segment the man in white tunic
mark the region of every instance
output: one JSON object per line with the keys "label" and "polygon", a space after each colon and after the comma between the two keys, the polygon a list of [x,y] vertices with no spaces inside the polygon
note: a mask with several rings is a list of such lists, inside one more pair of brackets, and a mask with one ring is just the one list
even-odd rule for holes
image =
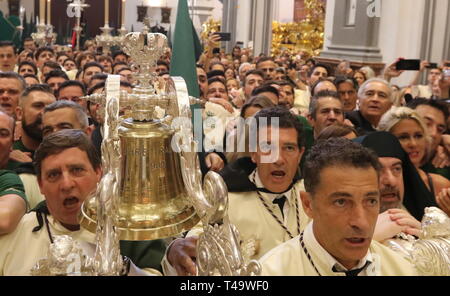
{"label": "man in white tunic", "polygon": [[[266,119],[267,125],[258,125],[257,152],[251,153],[251,158],[243,158],[232,164],[220,172],[227,185],[229,193],[229,203],[228,214],[231,222],[236,226],[239,231],[243,249],[253,249],[248,254],[249,259],[258,259],[271,249],[297,235],[304,229],[308,222],[308,218],[302,210],[299,197],[303,187],[297,174],[300,161],[304,151],[302,142],[301,125],[297,119],[285,108],[276,107],[262,110],[256,115],[256,121],[261,124]],[[195,274],[196,270],[195,264],[197,236],[177,240],[168,248],[167,257],[163,261],[163,267],[166,275],[175,273],[174,267],[178,275]],[[272,127],[273,117],[278,119],[279,127]],[[190,235],[199,234],[192,230]]]}
{"label": "man in white tunic", "polygon": [[312,148],[305,165],[305,183],[306,193],[302,194],[302,201],[303,207],[308,216],[313,220],[300,235],[270,251],[260,261],[263,267],[262,275],[277,276],[285,275],[292,276],[365,276],[371,275],[392,276],[416,275],[414,267],[399,255],[380,244],[372,240],[380,208],[379,176],[380,166],[376,155],[358,144],[350,142],[345,139],[333,139],[320,143]]}
{"label": "man in white tunic", "polygon": [[81,131],[68,130],[56,133],[48,137],[37,151],[35,157],[35,162],[39,186],[46,199],[46,206],[40,207],[36,211],[26,214],[20,222],[15,231],[7,235],[0,237],[0,275],[30,275],[30,270],[39,260],[47,257],[48,248],[56,235],[69,235],[75,240],[87,242],[95,242],[95,236],[80,228],[77,217],[82,203],[96,187],[101,177],[101,163],[86,135]]}
{"label": "man in white tunic", "polygon": [[[35,164],[39,186],[47,202],[38,205],[34,211],[25,215],[22,219],[14,232],[0,237],[0,275],[13,276],[25,276],[31,274],[31,270],[40,259],[47,259],[50,244],[54,242],[56,236],[67,235],[82,245],[86,255],[92,256],[95,249],[95,235],[81,228],[78,221],[78,215],[82,204],[90,194],[94,192],[102,176],[101,163],[97,154],[87,135],[82,130],[63,130],[50,135],[43,140],[35,155]],[[147,273],[140,270],[130,262],[128,275],[144,275],[157,272],[149,268]]]}

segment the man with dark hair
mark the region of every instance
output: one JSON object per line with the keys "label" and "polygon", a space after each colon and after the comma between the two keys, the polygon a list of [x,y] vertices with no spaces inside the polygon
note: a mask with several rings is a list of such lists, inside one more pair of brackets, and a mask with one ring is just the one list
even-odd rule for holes
{"label": "man with dark hair", "polygon": [[316,139],[323,129],[329,126],[341,123],[344,123],[344,116],[343,105],[338,95],[338,93],[329,91],[321,91],[314,96],[310,104],[308,119],[309,119],[314,129],[314,138]]}
{"label": "man with dark hair", "polygon": [[322,64],[317,64],[312,67],[309,74],[309,85],[312,86],[319,78],[326,79],[329,75],[330,77],[330,71],[326,65]]}
{"label": "man with dark hair", "polygon": [[304,171],[306,192],[301,194],[302,204],[306,213],[312,221],[300,235],[285,243],[280,245],[268,253],[261,259],[263,275],[306,276],[377,276],[381,275],[390,276],[415,275],[414,267],[400,255],[377,242],[372,239],[378,218],[380,194],[378,184],[380,165],[375,154],[357,144],[341,138],[335,138],[319,143],[313,147],[305,164]]}
{"label": "man with dark hair", "polygon": [[[100,83],[105,82],[108,78],[108,74],[102,73],[98,73],[94,75],[91,78],[88,89],[89,89]],[[121,78],[121,82],[125,82],[123,78],[122,76]],[[127,69],[125,68],[124,68],[120,70]]]}
{"label": "man with dark hair", "polygon": [[245,101],[248,101],[252,96],[252,94],[253,90],[263,85],[264,83],[264,74],[262,71],[256,70],[251,70],[246,73],[245,78],[243,84],[243,88],[245,97]]}
{"label": "man with dark hair", "polygon": [[279,67],[275,69],[275,76],[274,81],[283,81],[287,79],[287,74],[285,69],[281,67]]}
{"label": "man with dark hair", "polygon": [[208,100],[213,98],[222,99],[228,101],[229,101],[228,90],[224,81],[224,80],[218,77],[214,77],[208,80],[208,90],[206,95],[207,99]]}
{"label": "man with dark hair", "polygon": [[219,70],[213,70],[207,73],[207,75],[208,79],[217,78],[221,78],[219,79],[225,80],[225,73],[223,71]]}
{"label": "man with dark hair", "polygon": [[9,72],[14,71],[15,67],[17,63],[17,55],[16,50],[14,44],[10,41],[0,41],[0,72]]}
{"label": "man with dark hair", "polygon": [[40,80],[42,84],[43,82],[44,84],[46,75],[52,71],[58,70],[62,70],[61,69],[60,65],[56,62],[52,61],[47,61],[47,63],[46,61],[41,69],[40,68],[41,73]]}
{"label": "man with dark hair", "polygon": [[279,88],[279,94],[280,92],[279,101],[279,105],[284,106],[289,110],[290,110],[294,107],[294,103],[295,97],[294,98],[295,92],[295,88],[293,84],[285,80],[284,80],[273,83],[280,87]]}
{"label": "man with dark hair", "polygon": [[[225,81],[218,77],[208,79],[208,89],[206,95],[206,102],[203,112],[205,120],[204,128],[203,132],[205,137],[204,144],[204,149],[206,152],[217,151],[223,151],[223,141],[228,123],[237,116],[236,111],[231,104]],[[220,157],[215,153],[211,153],[206,156],[206,163],[208,170],[220,171],[224,165],[224,158]]]}
{"label": "man with dark hair", "polygon": [[103,71],[103,67],[100,64],[95,62],[91,62],[84,65],[83,70],[83,74],[81,79],[85,86],[88,87],[91,79],[95,74],[104,72]]}
{"label": "man with dark hair", "polygon": [[78,69],[77,68],[75,61],[73,59],[69,58],[64,61],[63,66],[66,71],[70,71]]}
{"label": "man with dark hair", "polygon": [[97,60],[98,63],[103,66],[105,74],[106,73],[112,74],[113,70],[112,68],[113,62],[112,58],[108,56],[99,56]]}
{"label": "man with dark hair", "polygon": [[35,53],[35,57],[36,65],[42,72],[44,64],[45,63],[51,61],[56,62],[56,59],[54,51],[51,47],[39,47]]}
{"label": "man with dark hair", "polygon": [[233,59],[238,59],[240,60],[242,52],[241,51],[241,47],[237,45],[233,47],[232,54]]}
{"label": "man with dark hair", "polygon": [[343,108],[344,112],[351,112],[357,109],[357,101],[358,83],[353,78],[341,77],[337,77],[334,83],[337,88],[340,98],[343,104]]}
{"label": "man with dark hair", "polygon": [[115,64],[120,62],[127,63],[128,63],[128,59],[129,57],[125,52],[121,51],[117,51],[112,54],[113,63]]}
{"label": "man with dark hair", "polygon": [[24,61],[20,63],[18,67],[18,74],[22,76],[29,74],[37,75],[38,71],[38,70],[36,66],[33,62],[28,61]]}
{"label": "man with dark hair", "polygon": [[23,132],[20,140],[16,141],[13,146],[13,149],[28,153],[31,161],[34,152],[38,147],[42,140],[42,113],[45,107],[46,106],[56,101],[52,91],[47,85],[39,84],[40,85],[35,85],[28,88],[21,94],[19,107],[16,110],[16,118],[22,122]]}
{"label": "man with dark hair", "polygon": [[49,85],[52,90],[56,95],[56,91],[59,89],[60,85],[69,80],[69,79],[66,73],[61,70],[53,70],[46,74],[44,82]]}
{"label": "man with dark hair", "polygon": [[80,98],[86,95],[86,89],[84,85],[80,82],[75,80],[68,80],[61,84],[55,94],[57,100],[68,100],[78,104],[83,107],[83,109],[87,110],[87,104],[85,100],[84,100]]}
{"label": "man with dark hair", "polygon": [[0,108],[6,113],[11,116],[15,116],[15,112],[17,107],[19,103],[19,98],[21,94],[26,88],[26,83],[21,76],[14,72],[0,72]]}
{"label": "man with dark hair", "polygon": [[[124,82],[132,83],[133,81],[133,73],[131,69],[129,68],[123,68],[119,70],[117,74],[121,76],[121,81],[126,81]],[[164,72],[158,72],[160,74]],[[91,85],[93,85],[92,83]]]}
{"label": "man with dark hair", "polygon": [[36,50],[36,43],[34,41],[31,37],[28,37],[24,39],[24,43],[23,44],[24,50],[29,50],[33,52]]}
{"label": "man with dark hair", "polygon": [[86,52],[83,52],[77,56],[76,61],[77,69],[83,69],[84,66],[88,63],[95,62],[95,55],[93,52],[89,51],[84,51]]}
{"label": "man with dark hair", "polygon": [[[95,247],[95,234],[88,232],[80,227],[78,217],[82,203],[87,199],[96,188],[102,176],[101,163],[100,159],[88,136],[80,130],[62,130],[46,137],[36,152],[36,156],[34,164],[40,188],[45,197],[45,201],[37,206],[33,212],[25,215],[15,231],[8,235],[0,237],[0,275],[30,275],[31,270],[39,260],[48,257],[48,249],[53,240],[54,236],[66,235],[81,243],[84,250],[91,259],[95,255],[91,252]],[[157,268],[158,262],[162,257],[163,241],[155,241],[139,244],[131,241],[131,246],[126,242],[121,242],[121,253],[130,252],[138,260],[142,261],[148,252],[154,257],[142,263],[146,271],[139,270],[132,263],[129,275],[137,275],[160,274],[150,267]],[[91,247],[85,248],[87,242]]]}
{"label": "man with dark hair", "polygon": [[277,66],[273,59],[269,57],[264,57],[260,59],[259,60],[256,65],[256,70],[259,70],[263,72],[265,80],[268,81],[275,80],[275,74],[276,74],[275,70]]}
{"label": "man with dark hair", "polygon": [[[258,127],[249,133],[256,136],[251,154],[251,158],[242,158],[231,164],[220,172],[228,188],[229,194],[228,214],[231,223],[235,225],[240,233],[240,238],[244,245],[253,243],[256,248],[246,256],[256,260],[273,248],[299,234],[306,225],[307,219],[299,204],[298,196],[303,188],[297,173],[299,163],[304,151],[302,140],[302,127],[297,118],[284,108],[280,107],[262,109],[255,117],[253,128]],[[173,267],[179,275],[196,274],[195,262],[197,237],[176,240],[168,249],[167,261],[163,261],[163,266],[167,274],[174,273]]]}
{"label": "man with dark hair", "polygon": [[447,125],[446,121],[449,117],[449,110],[446,104],[437,100],[432,100],[417,98],[409,102],[408,107],[413,109],[423,118],[426,125],[429,136],[431,136],[432,140],[430,151],[430,161],[421,168],[426,172],[441,175],[450,180],[450,152],[448,147],[444,142],[450,142],[449,138],[450,136],[445,134],[447,130]]}
{"label": "man with dark hair", "polygon": [[112,67],[113,73],[113,74],[117,74],[122,68],[128,68],[128,64],[124,62],[116,62],[118,63],[114,63]]}
{"label": "man with dark hair", "polygon": [[36,154],[35,163],[36,172],[42,192],[46,198],[47,204],[33,212],[26,214],[14,232],[0,238],[0,275],[30,275],[31,269],[39,259],[46,258],[49,246],[54,235],[69,235],[76,239],[81,239],[81,231],[78,222],[78,213],[76,209],[80,207],[82,202],[87,198],[101,178],[101,163],[87,136],[80,131],[69,130],[58,133],[46,138]]}
{"label": "man with dark hair", "polygon": [[206,71],[204,70],[202,66],[198,65],[196,66],[197,80],[199,85],[200,93],[200,99],[201,97],[202,101],[206,101],[206,97],[208,89],[208,79]]}
{"label": "man with dark hair", "polygon": [[166,72],[170,72],[170,67],[168,63],[162,60],[158,60],[157,63],[156,73]]}
{"label": "man with dark hair", "polygon": [[[83,131],[89,136],[93,130],[88,125],[88,118],[85,112],[81,106],[73,102],[65,100],[60,101],[57,101],[45,107],[42,117],[42,135],[45,137],[60,130],[67,129],[75,129]],[[37,179],[34,171],[30,171],[23,166],[18,172],[20,173],[20,177],[24,185],[26,194],[31,208],[35,207],[46,198],[40,192]]]}
{"label": "man with dark hair", "polygon": [[217,62],[211,62],[211,64],[209,65],[209,69],[210,73],[212,71],[220,71],[225,72],[226,68],[225,67],[220,61],[215,61]]}
{"label": "man with dark hair", "polygon": [[64,61],[70,57],[64,52],[58,52],[57,55],[57,63],[62,67],[63,67]]}
{"label": "man with dark hair", "polygon": [[254,97],[259,96],[257,95],[262,95],[268,98],[276,105],[280,104],[279,103],[279,97],[280,95],[278,89],[273,86],[269,84],[265,84],[261,86],[254,89],[252,92],[251,96]]}

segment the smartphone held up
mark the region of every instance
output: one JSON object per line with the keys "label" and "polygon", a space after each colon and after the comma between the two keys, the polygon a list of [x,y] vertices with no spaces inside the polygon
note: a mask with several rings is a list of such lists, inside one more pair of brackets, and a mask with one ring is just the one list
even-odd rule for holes
{"label": "smartphone held up", "polygon": [[403,71],[419,71],[420,69],[421,60],[419,59],[400,59],[396,64],[396,70]]}
{"label": "smartphone held up", "polygon": [[231,41],[231,33],[219,32],[217,32],[213,34],[220,36],[220,41]]}

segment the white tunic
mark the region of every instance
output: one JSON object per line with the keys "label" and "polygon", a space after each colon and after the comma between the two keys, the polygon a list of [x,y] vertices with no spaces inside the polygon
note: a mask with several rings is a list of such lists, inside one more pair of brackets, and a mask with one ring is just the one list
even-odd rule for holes
{"label": "white tunic", "polygon": [[[319,244],[314,236],[311,222],[305,230],[304,235],[304,244],[311,257],[311,259],[318,271],[317,272],[303,250],[298,236],[272,250],[260,259],[262,267],[262,275],[267,276],[319,276],[318,272],[323,276],[345,276],[345,272],[333,272],[333,267],[341,265]],[[367,261],[372,262],[358,276],[413,276],[417,275],[415,268],[399,254],[391,250],[375,241],[372,241],[368,253],[359,263],[355,269],[364,266]]]}
{"label": "white tunic", "polygon": [[[31,268],[41,259],[47,258],[48,249],[50,244],[49,236],[45,224],[42,229],[36,232],[31,232],[38,224],[35,211],[25,215],[22,219],[14,232],[0,237],[0,275],[11,276],[25,276],[30,275]],[[51,235],[69,235],[75,240],[82,242],[95,242],[95,235],[85,230],[75,231],[70,231],[65,228],[59,223],[54,220],[52,216],[48,216]]]}
{"label": "white tunic", "polygon": [[[249,259],[258,259],[270,250],[292,238],[288,234],[266,208],[258,197],[257,192],[253,192],[233,193],[229,193],[229,198],[228,215],[231,223],[235,225],[240,235],[242,250],[247,254],[242,254]],[[295,200],[297,200],[298,212],[298,216],[300,219],[300,232],[304,229],[310,220],[303,210],[300,198],[300,192],[304,190],[303,182],[297,182],[292,189],[284,194],[287,198],[286,202],[283,209],[284,214],[284,218],[278,205],[273,204],[273,200],[279,195],[260,193],[272,211],[291,233],[294,237],[299,234],[297,219],[297,212]],[[168,262],[166,255],[162,262],[165,275],[173,275],[177,273]],[[204,231],[200,223],[192,230],[191,230],[187,236],[198,236]],[[260,188],[263,187],[256,173],[256,186]],[[248,177],[253,181],[254,172]],[[248,253],[249,249],[252,252]]]}

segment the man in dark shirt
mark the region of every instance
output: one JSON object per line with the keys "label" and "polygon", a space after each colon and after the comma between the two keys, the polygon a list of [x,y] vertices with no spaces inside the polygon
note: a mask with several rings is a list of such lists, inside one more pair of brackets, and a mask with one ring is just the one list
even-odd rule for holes
{"label": "man in dark shirt", "polygon": [[14,119],[0,110],[0,235],[8,233],[13,231],[23,215],[25,214],[27,203],[22,182],[15,173],[5,170],[9,160],[9,153],[11,150],[14,134],[14,129],[15,123]]}
{"label": "man in dark shirt", "polygon": [[30,163],[32,160],[32,155],[42,141],[42,113],[45,107],[46,106],[52,103],[56,100],[50,87],[41,84],[39,85],[34,85],[26,89],[20,98],[19,106],[16,111],[16,116],[22,123],[22,128],[23,130],[21,139],[13,143],[13,149],[21,151],[28,154]]}
{"label": "man in dark shirt", "polygon": [[374,78],[365,82],[358,91],[359,105],[360,110],[347,113],[346,116],[353,124],[360,135],[364,135],[376,131],[376,129],[382,116],[391,108],[393,104],[392,91],[387,81],[378,78]]}

